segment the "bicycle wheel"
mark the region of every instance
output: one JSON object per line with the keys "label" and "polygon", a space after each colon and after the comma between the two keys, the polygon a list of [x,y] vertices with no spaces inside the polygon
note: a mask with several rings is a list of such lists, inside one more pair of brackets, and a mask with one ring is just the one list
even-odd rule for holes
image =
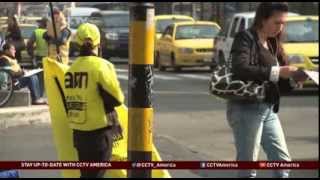
{"label": "bicycle wheel", "polygon": [[8,102],[12,95],[14,90],[13,87],[14,86],[13,81],[11,74],[7,71],[3,70],[0,70],[0,107],[2,107]]}

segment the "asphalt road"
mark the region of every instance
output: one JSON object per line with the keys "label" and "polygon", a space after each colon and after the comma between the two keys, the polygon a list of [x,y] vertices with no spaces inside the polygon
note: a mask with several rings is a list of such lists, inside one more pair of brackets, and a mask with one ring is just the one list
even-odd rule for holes
{"label": "asphalt road", "polygon": [[[225,118],[225,102],[208,94],[208,83],[210,76],[208,69],[202,68],[193,68],[178,73],[172,72],[161,72],[155,71],[153,91],[154,122],[154,142],[159,150],[163,160],[235,160],[235,152],[231,130],[228,125]],[[319,160],[319,103],[318,88],[304,91],[297,91],[289,95],[282,98],[280,113],[279,114],[286,138],[290,154],[294,160]],[[55,150],[52,141],[50,125],[41,124],[41,125],[15,127],[3,130],[0,130],[0,160],[56,160]],[[193,171],[185,170],[170,171],[173,177],[236,177],[236,171],[230,170]],[[22,177],[60,177],[60,174],[56,171],[34,170],[21,171]],[[128,72],[127,65],[116,65],[119,79],[123,90],[127,96]],[[290,177],[318,177],[319,175],[317,170],[294,170]],[[271,177],[271,171],[259,171],[258,177]],[[265,154],[261,150],[259,160],[266,160]]]}

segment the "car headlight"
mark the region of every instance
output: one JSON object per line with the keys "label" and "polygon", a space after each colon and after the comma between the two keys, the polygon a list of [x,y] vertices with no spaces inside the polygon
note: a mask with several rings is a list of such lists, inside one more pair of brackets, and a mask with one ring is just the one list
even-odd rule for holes
{"label": "car headlight", "polygon": [[191,48],[179,48],[179,52],[182,53],[189,54],[193,53],[193,49]]}
{"label": "car headlight", "polygon": [[118,40],[119,38],[117,33],[113,32],[109,32],[105,34],[105,38],[107,39],[114,40]]}
{"label": "car headlight", "polygon": [[311,57],[310,59],[313,64],[318,64],[319,60],[318,57]]}
{"label": "car headlight", "polygon": [[301,55],[288,55],[288,58],[289,64],[299,64],[304,63],[305,57]]}

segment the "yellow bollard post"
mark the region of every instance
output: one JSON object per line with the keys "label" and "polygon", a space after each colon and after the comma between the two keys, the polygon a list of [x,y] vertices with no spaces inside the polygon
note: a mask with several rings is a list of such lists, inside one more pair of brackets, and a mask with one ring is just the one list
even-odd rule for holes
{"label": "yellow bollard post", "polygon": [[[129,112],[128,116],[129,120],[128,125],[128,160],[133,162],[146,161],[152,161],[152,122],[153,118],[152,97],[153,72],[154,44],[154,34],[155,30],[154,21],[154,7],[152,3],[132,3],[130,10],[130,20],[129,59],[129,74],[128,97]],[[133,169],[128,171],[128,177],[133,178],[151,178],[151,170],[147,169],[139,170]]]}

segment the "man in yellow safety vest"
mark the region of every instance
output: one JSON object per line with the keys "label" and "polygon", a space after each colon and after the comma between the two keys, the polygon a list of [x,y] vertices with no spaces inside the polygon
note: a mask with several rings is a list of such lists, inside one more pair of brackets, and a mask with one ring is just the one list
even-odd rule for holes
{"label": "man in yellow safety vest", "polygon": [[[117,114],[114,108],[124,103],[124,97],[117,78],[115,69],[113,64],[106,60],[98,57],[98,49],[100,42],[100,33],[98,28],[92,24],[86,23],[79,26],[76,35],[76,40],[80,47],[80,56],[74,62],[65,74],[64,83],[66,101],[67,115],[70,128],[73,129],[73,134],[74,146],[78,153],[79,161],[107,161],[111,159],[113,142],[122,137],[122,131],[117,120]],[[89,177],[102,178],[106,169],[91,170],[81,169],[81,177]]]}
{"label": "man in yellow safety vest", "polygon": [[46,27],[48,19],[45,17],[38,21],[39,26],[32,34],[29,40],[28,41],[27,46],[28,54],[35,60],[34,62],[34,66],[37,67],[42,67],[42,58],[48,55],[48,45],[43,36],[46,31]]}

